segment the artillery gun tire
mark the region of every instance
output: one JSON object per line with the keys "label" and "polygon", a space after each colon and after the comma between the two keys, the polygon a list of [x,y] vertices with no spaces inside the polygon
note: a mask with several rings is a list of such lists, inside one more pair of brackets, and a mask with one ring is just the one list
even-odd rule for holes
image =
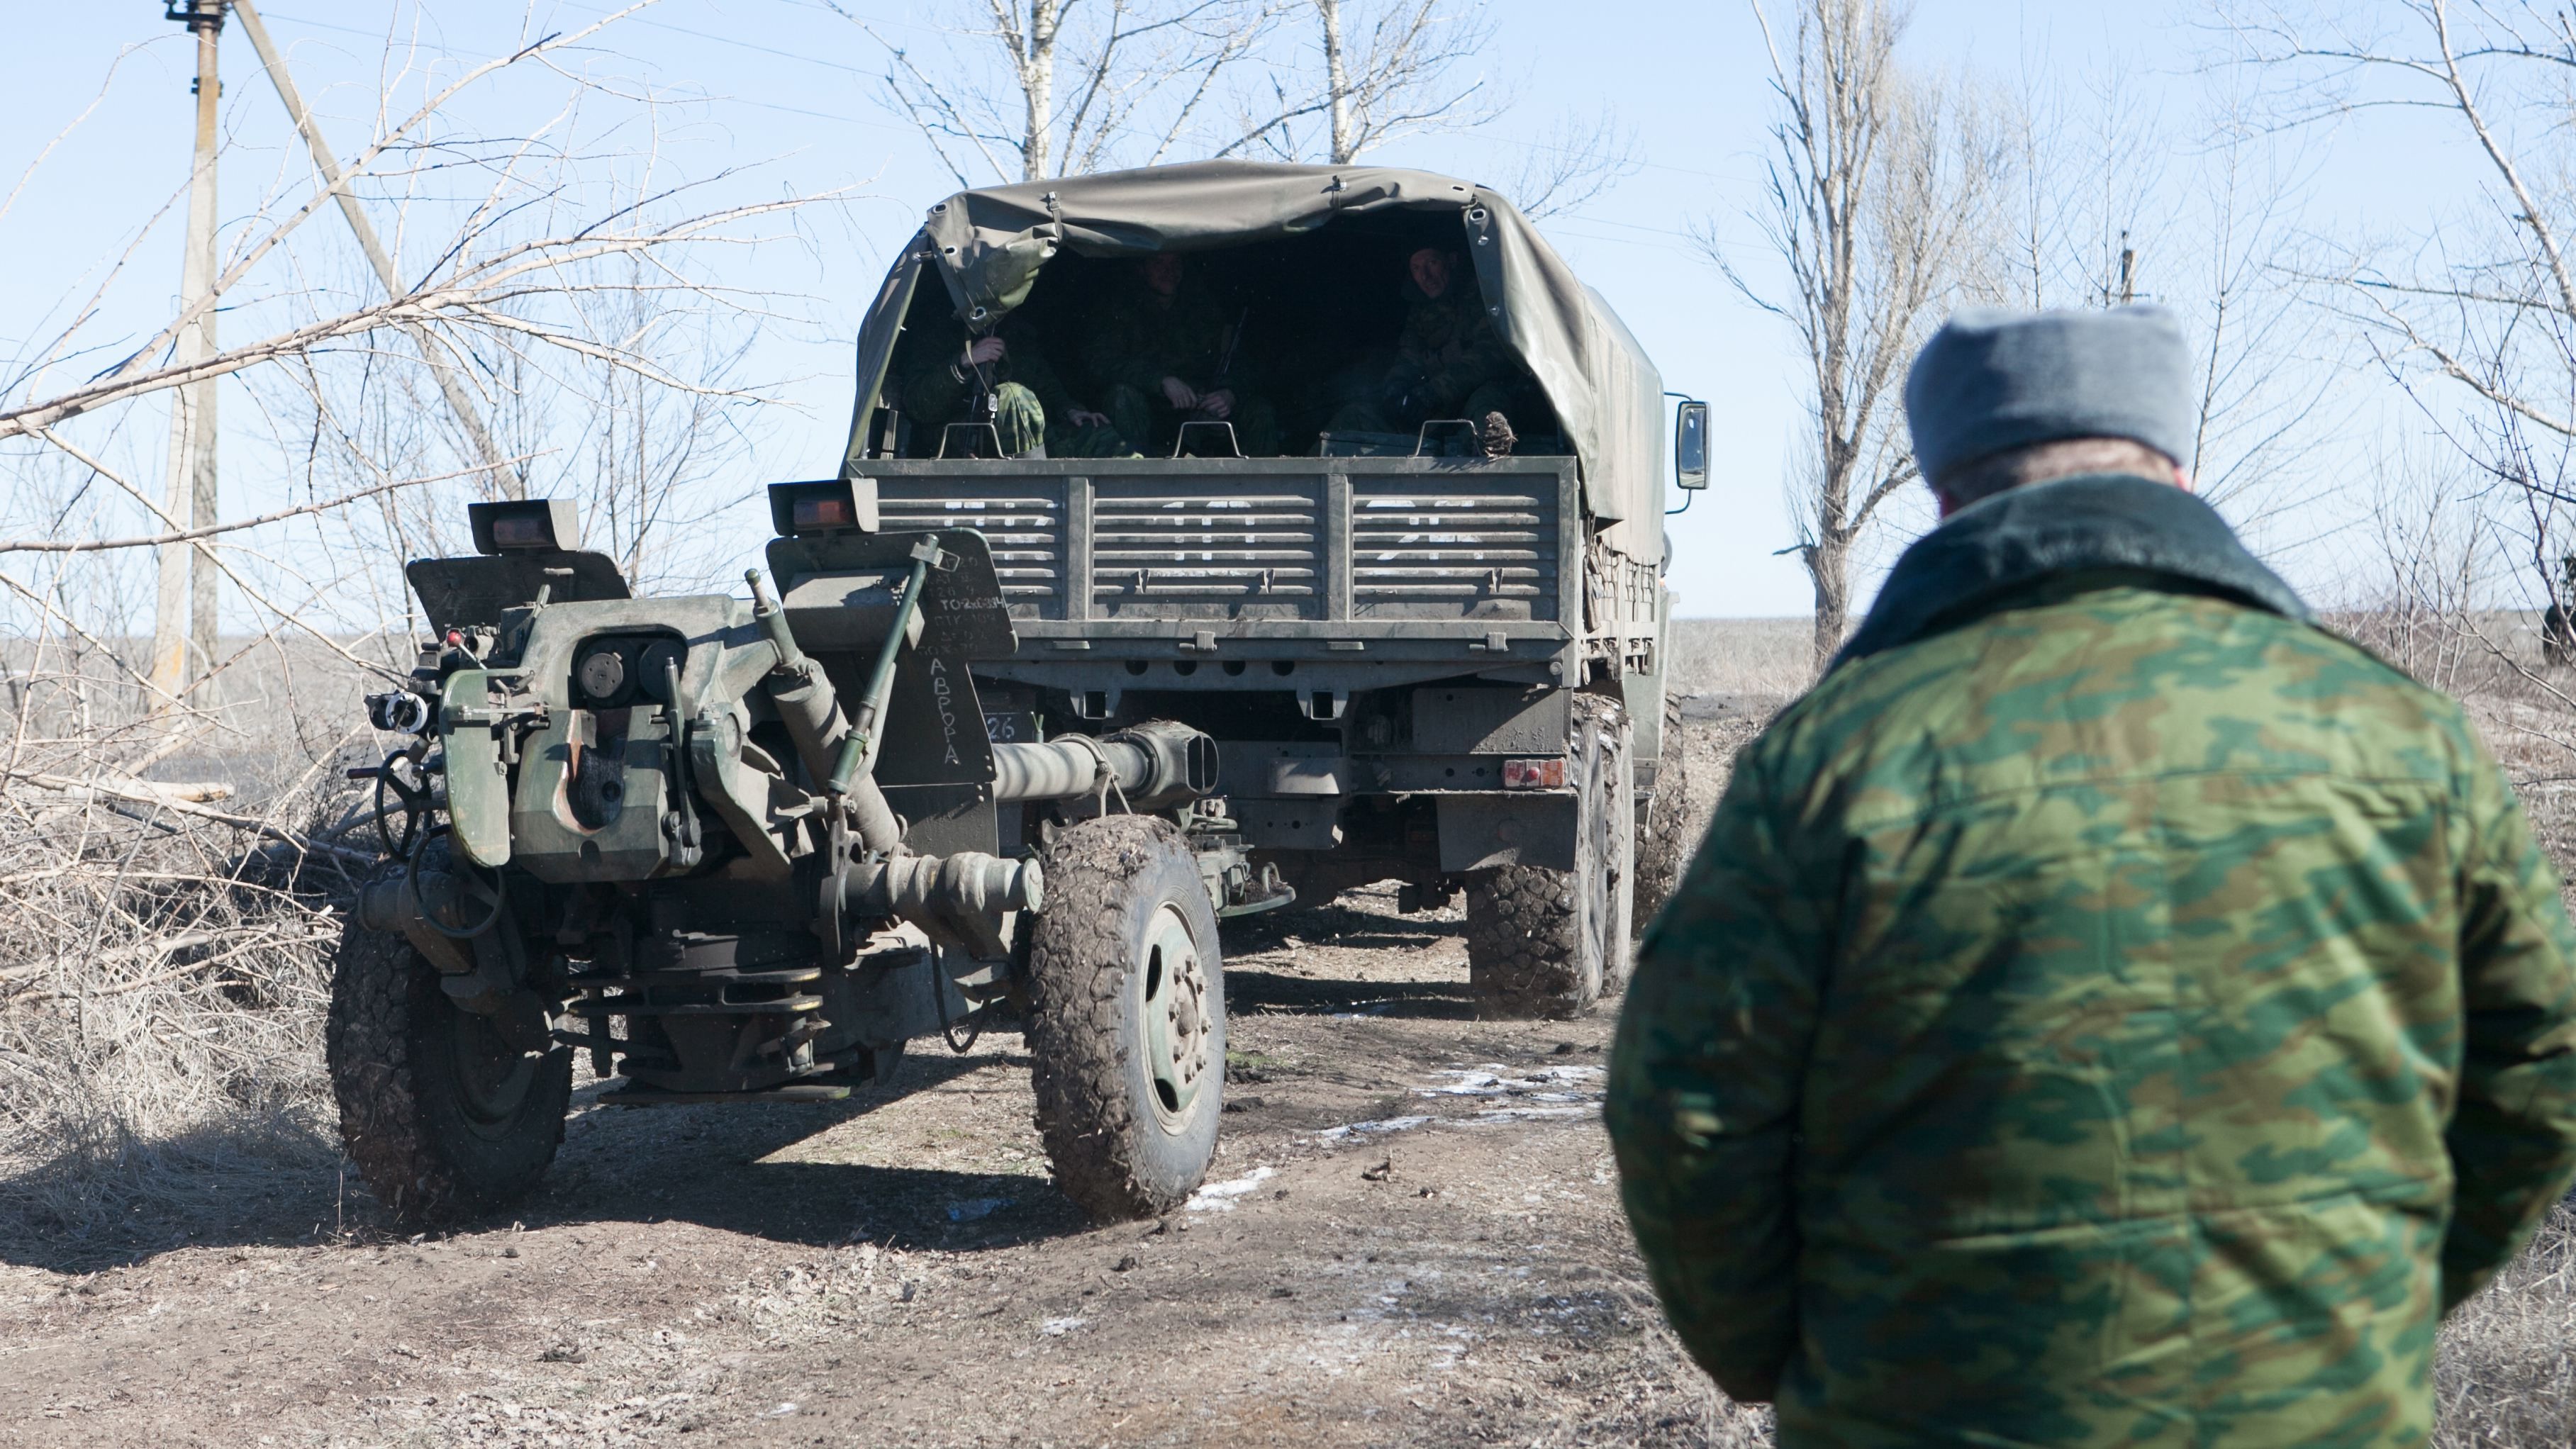
{"label": "artillery gun tire", "polygon": [[1676,886],[1692,853],[1693,843],[1689,836],[1689,759],[1679,698],[1669,696],[1665,699],[1660,758],[1656,774],[1655,794],[1648,823],[1639,829],[1632,934],[1639,939]]}
{"label": "artillery gun tire", "polygon": [[571,1084],[571,1052],[559,1046],[543,1053],[522,1053],[504,1044],[487,1018],[461,1010],[441,990],[438,971],[402,936],[350,926],[337,952],[325,1052],[338,1105],[343,1146],[372,1190],[396,1220],[415,1226],[449,1221],[506,1205],[532,1190],[561,1143]]}
{"label": "artillery gun tire", "polygon": [[1480,1016],[1489,1019],[1569,1018],[1582,1012],[1627,975],[1636,844],[1629,726],[1614,701],[1583,694],[1574,700],[1574,720],[1568,751],[1569,770],[1577,773],[1577,827],[1574,867],[1570,872],[1520,864],[1472,872],[1467,879],[1467,940],[1471,993]]}
{"label": "artillery gun tire", "polygon": [[1097,1221],[1153,1216],[1178,1206],[1202,1181],[1217,1139],[1225,1065],[1223,980],[1216,921],[1194,856],[1175,827],[1152,816],[1115,816],[1084,822],[1061,835],[1045,859],[1046,902],[1034,928],[1029,960],[1029,1035],[1039,1128],[1061,1189]]}

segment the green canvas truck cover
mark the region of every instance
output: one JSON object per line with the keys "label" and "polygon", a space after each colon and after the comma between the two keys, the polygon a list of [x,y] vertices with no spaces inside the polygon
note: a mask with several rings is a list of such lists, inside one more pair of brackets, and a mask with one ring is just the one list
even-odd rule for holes
{"label": "green canvas truck cover", "polygon": [[1491,190],[1440,175],[1401,168],[1309,166],[1220,161],[1082,176],[964,191],[930,208],[923,228],[898,257],[865,319],[858,345],[856,406],[841,474],[861,475],[866,429],[922,275],[934,266],[962,322],[988,324],[1026,300],[1040,270],[1063,248],[1094,257],[1139,257],[1159,251],[1209,251],[1316,231],[1344,216],[1399,209],[1456,212],[1480,290],[1501,332],[1543,388],[1582,467],[1586,505],[1596,517],[1660,528],[1663,468],[1662,380],[1632,335],[1601,297],[1581,282],[1526,218]]}

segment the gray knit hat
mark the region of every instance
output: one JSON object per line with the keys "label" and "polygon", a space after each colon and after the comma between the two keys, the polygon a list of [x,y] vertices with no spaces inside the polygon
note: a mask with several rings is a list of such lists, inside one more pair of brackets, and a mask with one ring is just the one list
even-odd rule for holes
{"label": "gray knit hat", "polygon": [[1904,397],[1920,471],[1936,483],[1954,468],[2003,450],[2077,436],[2132,439],[2190,467],[2195,418],[2189,350],[2175,316],[2160,306],[2135,306],[2103,311],[2024,312],[1997,308],[1962,309],[1926,344],[1910,370]]}

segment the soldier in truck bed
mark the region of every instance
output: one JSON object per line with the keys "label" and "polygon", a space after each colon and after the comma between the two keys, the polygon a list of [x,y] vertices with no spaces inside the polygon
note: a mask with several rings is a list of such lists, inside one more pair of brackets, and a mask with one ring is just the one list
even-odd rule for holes
{"label": "soldier in truck bed", "polygon": [[1493,325],[1478,287],[1451,251],[1426,246],[1409,255],[1404,290],[1408,310],[1392,358],[1362,366],[1344,388],[1346,399],[1329,425],[1334,431],[1411,432],[1429,419],[1464,418],[1481,422],[1491,413],[1527,412],[1522,368]]}
{"label": "soldier in truck bed", "polygon": [[1150,452],[1168,452],[1184,422],[1231,422],[1241,451],[1249,457],[1278,454],[1277,414],[1268,400],[1248,392],[1246,384],[1253,359],[1241,345],[1242,317],[1230,318],[1204,288],[1191,282],[1182,256],[1160,251],[1138,262],[1132,284],[1112,292],[1096,317],[1085,359],[1092,377],[1105,389],[1104,409],[1120,434]]}
{"label": "soldier in truck bed", "polygon": [[926,455],[938,455],[947,425],[986,421],[977,404],[988,391],[994,402],[991,418],[1003,455],[1090,458],[1134,456],[1136,452],[1105,414],[1079,405],[1039,346],[1013,318],[995,332],[951,343],[901,374],[902,407],[914,419],[915,447]]}

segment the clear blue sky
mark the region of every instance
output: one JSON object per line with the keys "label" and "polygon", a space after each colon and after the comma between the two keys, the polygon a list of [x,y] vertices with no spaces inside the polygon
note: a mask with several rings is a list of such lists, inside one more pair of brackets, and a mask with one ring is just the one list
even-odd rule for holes
{"label": "clear blue sky", "polygon": [[[1608,295],[1656,358],[1670,386],[1712,400],[1721,462],[1718,485],[1673,523],[1686,612],[1718,615],[1799,614],[1809,603],[1802,572],[1774,552],[1793,541],[1778,480],[1796,425],[1796,358],[1781,326],[1736,298],[1687,238],[1693,224],[1713,218],[1723,236],[1743,240],[1770,106],[1759,37],[1739,0],[1570,6],[1548,0],[1499,0],[1491,70],[1519,87],[1521,109],[1472,136],[1423,137],[1373,157],[1489,179],[1512,172],[1521,147],[1561,111],[1613,102],[1638,130],[1643,168],[1608,195],[1546,228],[1576,268]],[[950,183],[914,134],[875,103],[873,43],[810,0],[668,0],[616,32],[617,67],[672,92],[711,98],[671,143],[674,162],[691,172],[773,157],[759,185],[809,191],[853,186],[862,199],[811,221],[817,245],[747,255],[734,282],[806,295],[813,324],[773,334],[758,368],[796,406],[769,419],[743,484],[823,472],[834,463],[848,408],[848,338],[887,256]],[[186,177],[191,55],[155,0],[90,0],[24,10],[0,63],[0,188],[90,99],[121,45],[153,41],[121,71],[107,99],[0,219],[0,334],[23,342],[38,318]],[[2068,0],[1922,0],[1915,35],[1918,63],[1978,63],[2009,75],[2039,49],[2071,68],[2114,60],[2178,112],[2191,108],[2190,37],[2168,5]],[[361,137],[390,0],[278,0],[264,11],[347,152]],[[237,32],[227,33],[228,119],[244,145],[225,177],[227,212],[236,215],[266,186],[297,176],[288,126]],[[508,47],[523,11],[508,0],[444,0],[424,41],[478,59]],[[2320,192],[2324,215],[2388,209],[2387,173],[2340,161]],[[132,261],[139,276],[176,280],[176,212]],[[911,27],[925,6],[904,0],[846,0],[851,9]],[[145,329],[170,293],[131,287]],[[607,7],[549,0],[560,28]]]}

